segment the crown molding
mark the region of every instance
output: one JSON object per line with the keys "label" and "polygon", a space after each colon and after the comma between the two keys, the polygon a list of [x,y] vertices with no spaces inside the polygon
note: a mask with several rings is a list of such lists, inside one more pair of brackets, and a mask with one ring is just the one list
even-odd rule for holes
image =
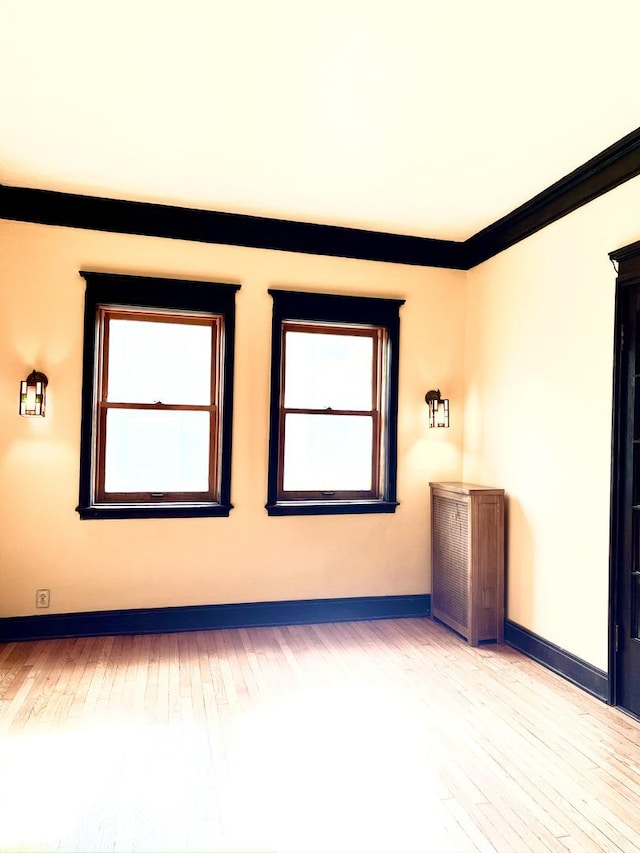
{"label": "crown molding", "polygon": [[0,218],[43,224],[281,251],[461,270],[471,269],[614,188],[640,174],[640,131],[639,127],[519,207],[463,242],[206,210],[83,195],[47,190],[0,185]]}
{"label": "crown molding", "polygon": [[524,204],[474,235],[463,244],[466,266],[468,270],[493,257],[504,250],[634,177],[640,174],[640,127],[618,141]]}
{"label": "crown molding", "polygon": [[68,227],[282,251],[415,265],[461,269],[461,243],[451,241],[350,228],[150,203],[81,195],[47,190],[0,185],[0,218]]}
{"label": "crown molding", "polygon": [[622,262],[637,258],[640,254],[640,241],[636,241],[636,242],[611,252],[609,254],[610,259],[618,262]]}

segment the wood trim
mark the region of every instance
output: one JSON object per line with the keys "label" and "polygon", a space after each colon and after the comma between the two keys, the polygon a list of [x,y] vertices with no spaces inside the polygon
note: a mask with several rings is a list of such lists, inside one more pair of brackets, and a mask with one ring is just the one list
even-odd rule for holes
{"label": "wood trim", "polygon": [[162,633],[230,628],[370,620],[412,617],[426,617],[430,615],[430,594],[280,601],[84,612],[0,618],[0,642],[72,637]]}
{"label": "wood trim", "polygon": [[[397,422],[399,359],[399,310],[406,300],[319,293],[315,292],[268,289],[273,299],[272,326],[268,475],[266,509],[270,516],[396,512],[397,450]],[[378,494],[337,492],[331,497],[315,492],[296,497],[295,493],[283,491],[284,445],[283,439],[285,410],[281,404],[284,399],[284,362],[285,332],[298,325],[321,323],[329,333],[337,326],[347,327],[350,323],[361,329],[368,326],[377,328],[383,336],[388,355],[388,374],[385,378],[385,397],[383,409],[387,416],[385,429],[378,442],[379,455],[384,455],[384,464],[374,473],[380,486]]]}
{"label": "wood trim", "polygon": [[614,359],[612,401],[611,457],[610,517],[609,582],[608,607],[608,663],[610,676],[609,685],[608,702],[613,705],[617,704],[618,685],[616,643],[615,633],[618,616],[618,588],[622,509],[622,499],[621,490],[623,478],[622,428],[626,414],[621,411],[621,402],[624,397],[623,366],[623,286],[618,278],[616,282],[614,324]]}
{"label": "wood trim", "polygon": [[0,185],[0,217],[5,219],[118,233],[134,234],[192,241],[423,266],[467,270],[472,268],[634,177],[640,174],[640,131],[639,127],[525,203],[463,242],[214,211],[83,195],[38,189]]}
{"label": "wood trim", "polygon": [[234,506],[230,501],[208,504],[195,501],[174,504],[170,503],[104,503],[96,506],[79,504],[76,508],[80,518],[84,520],[105,520],[128,519],[157,518],[199,518],[228,517]]}
{"label": "wood trim", "polygon": [[618,265],[616,270],[617,274],[616,285],[618,289],[628,284],[636,283],[640,275],[640,240],[631,244],[609,253],[610,260],[614,263]]}
{"label": "wood trim", "polygon": [[505,623],[505,642],[522,653],[603,701],[609,701],[609,674],[595,667],[556,645],[512,621],[507,619]]}
{"label": "wood trim", "polygon": [[336,515],[359,514],[394,514],[399,504],[397,500],[372,500],[364,499],[330,500],[317,501],[311,500],[296,500],[268,503],[264,506],[270,516],[279,517],[301,515]]}
{"label": "wood trim", "polygon": [[617,262],[632,261],[636,263],[640,262],[640,240],[609,253],[609,257]]}
{"label": "wood trim", "polygon": [[[421,617],[428,617],[431,612],[431,596],[427,594],[414,595],[298,600],[103,611],[98,611],[0,618],[0,642],[10,642],[71,637],[133,635],[283,625]],[[607,674],[513,622],[505,620],[505,641],[514,648],[598,698],[606,701],[608,685]]]}
{"label": "wood trim", "polygon": [[308,254],[351,258],[421,266],[460,269],[461,242],[327,225],[151,203],[82,195],[38,189],[0,185],[0,219],[5,219],[118,233],[122,233]]}
{"label": "wood trim", "polygon": [[620,562],[622,558],[623,522],[623,507],[622,488],[625,475],[622,439],[627,412],[624,371],[624,301],[627,287],[640,284],[640,240],[610,253],[609,257],[619,264],[615,295],[614,344],[614,360],[612,410],[610,528],[609,587],[608,615],[609,619],[608,640],[609,644],[608,661],[610,676],[608,702],[617,706],[621,688],[618,672],[618,661],[616,632],[619,619],[620,601],[619,587],[621,574]]}
{"label": "wood trim", "polygon": [[214,413],[217,409],[217,405],[213,404],[209,405],[205,404],[168,404],[160,402],[154,403],[130,403],[110,402],[103,399],[98,404],[98,406],[107,410],[153,411],[162,412],[170,412],[177,411]]}
{"label": "wood trim", "polygon": [[640,174],[640,127],[615,143],[513,211],[477,233],[464,243],[465,269],[469,269],[491,258],[511,246],[623,183]]}
{"label": "wood trim", "polygon": [[[241,285],[194,280],[174,279],[81,271],[80,275],[86,279],[83,360],[83,374],[79,500],[77,511],[82,519],[101,519],[159,517],[226,517],[232,507],[230,499],[235,317],[235,294]],[[96,335],[103,335],[108,324],[98,322],[98,307],[108,305],[131,306],[154,310],[170,310],[189,313],[200,312],[209,324],[215,314],[213,326],[217,335],[221,335],[221,321],[217,317],[223,317],[222,337],[216,337],[211,343],[223,342],[225,349],[224,364],[220,364],[219,353],[211,372],[220,377],[219,393],[225,393],[223,406],[217,399],[216,425],[220,443],[210,447],[210,467],[214,453],[219,469],[216,473],[216,501],[212,502],[213,493],[201,493],[185,496],[189,499],[180,504],[176,502],[178,495],[171,495],[166,503],[127,502],[115,494],[115,503],[99,502],[106,497],[100,491],[101,481],[94,477],[94,431],[104,419],[105,406],[98,407],[101,417],[96,417],[94,403],[100,389],[93,370],[104,366],[95,362],[104,348],[95,349]],[[102,311],[103,319],[110,317],[110,311]]]}

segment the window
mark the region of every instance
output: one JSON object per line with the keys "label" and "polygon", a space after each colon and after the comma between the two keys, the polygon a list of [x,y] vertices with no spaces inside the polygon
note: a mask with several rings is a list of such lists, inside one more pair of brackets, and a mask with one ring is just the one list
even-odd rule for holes
{"label": "window", "polygon": [[237,286],[84,272],[86,281],[83,398],[79,513],[82,518],[160,517],[229,515],[230,508],[230,471],[234,320]]}
{"label": "window", "polygon": [[396,505],[399,309],[404,300],[380,299],[270,290],[273,300],[271,400],[268,493],[267,509],[270,515],[394,512]]}

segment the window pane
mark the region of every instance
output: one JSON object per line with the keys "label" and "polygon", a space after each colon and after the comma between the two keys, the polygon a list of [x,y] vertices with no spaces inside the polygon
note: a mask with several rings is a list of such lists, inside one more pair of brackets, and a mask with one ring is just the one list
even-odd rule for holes
{"label": "window pane", "polygon": [[111,319],[109,326],[108,401],[113,402],[126,402],[211,405],[211,363],[212,331],[210,326],[152,321]]}
{"label": "window pane", "polygon": [[151,411],[112,409],[107,412],[105,473],[105,492],[129,492],[208,491],[210,416],[209,412]]}
{"label": "window pane", "polygon": [[313,415],[287,414],[285,427],[284,491],[339,491],[346,490],[367,491],[372,488],[372,457],[373,419],[366,416]]}
{"label": "window pane", "polygon": [[285,335],[285,365],[285,407],[290,408],[344,409],[369,411],[372,407],[373,355],[373,338],[361,336],[297,332],[288,331]]}

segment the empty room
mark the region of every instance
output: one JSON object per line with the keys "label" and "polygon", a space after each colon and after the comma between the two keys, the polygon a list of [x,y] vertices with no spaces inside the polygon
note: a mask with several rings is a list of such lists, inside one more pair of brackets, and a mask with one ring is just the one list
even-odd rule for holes
{"label": "empty room", "polygon": [[494,851],[640,851],[640,347],[640,132],[637,110],[637,39],[640,11],[636,3],[377,0],[112,1],[0,2],[0,851]]}

